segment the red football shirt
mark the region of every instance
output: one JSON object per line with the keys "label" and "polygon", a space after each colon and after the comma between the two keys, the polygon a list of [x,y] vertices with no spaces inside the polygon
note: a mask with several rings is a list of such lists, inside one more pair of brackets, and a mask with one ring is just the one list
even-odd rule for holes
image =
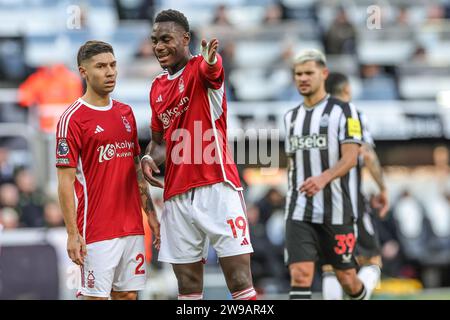
{"label": "red football shirt", "polygon": [[175,74],[170,76],[166,71],[154,79],[150,91],[150,104],[152,112],[151,130],[163,133],[166,144],[166,163],[164,200],[187,191],[192,188],[222,182],[226,182],[238,190],[242,189],[237,169],[227,145],[227,105],[224,84],[224,72],[220,55],[215,66],[209,67],[200,54],[191,58],[185,67]]}
{"label": "red football shirt", "polygon": [[144,235],[141,208],[141,203],[134,161],[134,156],[138,156],[140,152],[135,119],[131,107],[112,99],[108,107],[98,107],[90,105],[81,99],[77,99],[62,115],[57,126],[56,161],[56,167],[72,167],[77,168],[75,184],[75,190],[78,202],[77,211],[77,225],[86,242],[89,243],[131,235]]}

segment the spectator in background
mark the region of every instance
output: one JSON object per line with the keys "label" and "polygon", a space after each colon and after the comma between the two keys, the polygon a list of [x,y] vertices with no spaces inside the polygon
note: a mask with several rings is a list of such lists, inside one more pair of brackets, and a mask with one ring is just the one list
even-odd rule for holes
{"label": "spectator in background", "polygon": [[154,0],[141,0],[137,1],[123,0],[114,0],[118,15],[119,19],[122,20],[136,19],[153,21],[154,11]]}
{"label": "spectator in background", "polygon": [[11,208],[15,210],[18,210],[19,200],[19,193],[18,189],[14,184],[10,183],[5,183],[0,186],[0,207],[3,208]]}
{"label": "spectator in background", "polygon": [[341,7],[338,10],[335,18],[329,29],[324,36],[324,46],[326,54],[355,54],[356,52],[357,33],[355,28],[352,24],[348,19],[345,9]]}
{"label": "spectator in background", "polygon": [[221,54],[222,58],[223,67],[225,72],[225,81],[228,85],[226,86],[227,94],[227,101],[237,101],[236,91],[235,87],[230,79],[232,73],[235,68],[235,52],[236,48],[234,42],[230,40],[224,43],[221,48],[219,53]]}
{"label": "spectator in background", "polygon": [[6,183],[0,186],[0,227],[2,224],[5,229],[14,229],[20,227],[19,215],[17,211],[19,200],[19,193],[17,188],[14,184]]}
{"label": "spectator in background", "polygon": [[144,38],[140,44],[134,56],[134,62],[126,65],[125,73],[130,77],[151,78],[155,77],[163,71],[160,66],[158,61],[155,56],[152,49],[152,45],[150,39]]}
{"label": "spectator in background", "polygon": [[17,213],[14,209],[10,208],[2,208],[4,209],[0,209],[0,232],[2,228],[6,230],[11,229],[15,229],[19,227],[19,217]]}
{"label": "spectator in background", "polygon": [[440,22],[440,20],[445,19],[446,15],[446,12],[445,7],[438,3],[433,3],[428,6],[427,11],[427,20],[425,24]]}
{"label": "spectator in background", "polygon": [[261,223],[266,224],[269,219],[274,211],[279,210],[284,210],[285,202],[285,198],[278,190],[274,188],[270,188],[267,192],[262,199],[257,202],[257,206],[259,210]]}
{"label": "spectator in background", "polygon": [[25,227],[42,227],[45,225],[44,214],[44,209],[45,197],[44,193],[37,189],[35,178],[29,169],[21,168],[15,173],[15,182],[19,191],[19,205],[18,203],[21,224]]}
{"label": "spectator in background", "polygon": [[59,227],[63,227],[64,225],[64,221],[62,212],[60,207],[57,201],[53,200],[49,200],[51,201],[46,202],[44,206],[44,215],[45,225],[50,228]]}
{"label": "spectator in background", "polygon": [[223,4],[222,4],[218,6],[217,7],[215,10],[212,22],[213,25],[220,26],[231,26],[231,23],[228,17],[227,9],[225,5]]}
{"label": "spectator in background", "polygon": [[0,147],[0,185],[6,183],[10,183],[14,181],[14,166],[10,163],[9,162],[9,152],[8,148]]}
{"label": "spectator in background", "polygon": [[263,23],[265,25],[275,25],[281,23],[283,20],[283,10],[282,6],[278,3],[272,3],[266,7],[265,16],[264,14]]}
{"label": "spectator in background", "polygon": [[52,64],[54,65],[42,66],[36,72],[32,74],[19,86],[18,95],[18,102],[23,107],[38,107],[39,127],[41,130],[49,133],[53,131],[56,126],[58,116],[65,110],[64,107],[72,102],[82,95],[83,91],[83,85],[79,76],[72,72],[64,64]]}
{"label": "spectator in background", "polygon": [[398,95],[397,86],[394,78],[385,72],[383,70],[379,65],[372,64],[362,65],[361,71],[362,79],[362,87],[361,94],[359,99],[364,100],[394,100],[398,99]]}
{"label": "spectator in background", "polygon": [[420,45],[417,45],[412,55],[411,54],[410,62],[420,64],[426,64],[427,62],[427,52],[425,47]]}
{"label": "spectator in background", "polygon": [[408,7],[404,6],[399,6],[398,11],[396,18],[396,25],[399,26],[410,26],[410,19],[408,9]]}

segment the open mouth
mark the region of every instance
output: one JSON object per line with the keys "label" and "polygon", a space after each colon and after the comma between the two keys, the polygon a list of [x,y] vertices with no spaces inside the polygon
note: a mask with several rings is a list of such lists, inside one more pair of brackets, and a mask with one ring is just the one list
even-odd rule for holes
{"label": "open mouth", "polygon": [[161,54],[157,55],[157,57],[159,61],[166,60],[167,60],[167,58],[171,55],[168,53],[164,54]]}

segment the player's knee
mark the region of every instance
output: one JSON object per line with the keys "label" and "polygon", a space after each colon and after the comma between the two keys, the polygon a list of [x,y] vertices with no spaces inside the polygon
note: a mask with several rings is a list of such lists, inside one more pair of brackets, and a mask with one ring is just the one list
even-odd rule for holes
{"label": "player's knee", "polygon": [[112,300],[136,300],[137,298],[137,292],[133,291],[129,291],[131,292],[112,292],[111,295]]}
{"label": "player's knee", "polygon": [[177,272],[176,276],[178,282],[179,292],[183,294],[195,293],[202,292],[203,288],[202,279],[202,275],[199,275],[194,272],[190,271],[192,270],[186,270],[188,271]]}
{"label": "player's knee", "polygon": [[381,256],[378,255],[378,256],[367,257],[363,256],[359,256],[356,258],[359,266],[376,265],[380,267],[380,268],[382,267],[382,263]]}
{"label": "player's knee", "polygon": [[310,286],[312,281],[313,273],[309,268],[305,268],[297,265],[298,266],[291,266],[290,268],[291,282],[292,285],[304,287],[308,287]]}
{"label": "player's knee", "polygon": [[356,274],[356,273],[355,269],[350,269],[346,270],[342,270],[336,271],[336,276],[338,280],[345,292],[349,294],[353,294],[359,291],[360,289],[361,283]]}
{"label": "player's knee", "polygon": [[228,276],[230,277],[229,281],[230,291],[233,292],[241,290],[243,290],[252,286],[252,282],[251,275],[247,272],[240,270],[235,270]]}
{"label": "player's knee", "polygon": [[334,270],[332,266],[333,265],[328,264],[327,265],[323,265],[322,268],[322,272],[325,273],[330,273],[334,272]]}

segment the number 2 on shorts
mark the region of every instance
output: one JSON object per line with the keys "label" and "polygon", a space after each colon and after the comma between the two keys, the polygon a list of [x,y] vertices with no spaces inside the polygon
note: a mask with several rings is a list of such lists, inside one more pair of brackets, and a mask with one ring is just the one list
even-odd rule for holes
{"label": "number 2 on shorts", "polygon": [[245,219],[241,216],[238,216],[233,222],[233,219],[228,219],[227,222],[230,225],[233,235],[234,238],[237,238],[237,233],[236,228],[242,230],[242,237],[246,236],[245,235],[247,224]]}
{"label": "number 2 on shorts", "polygon": [[145,259],[143,254],[141,253],[140,253],[136,256],[136,260],[139,261],[140,259],[140,261],[135,270],[135,275],[138,275],[145,274],[145,269],[141,269],[144,263]]}

